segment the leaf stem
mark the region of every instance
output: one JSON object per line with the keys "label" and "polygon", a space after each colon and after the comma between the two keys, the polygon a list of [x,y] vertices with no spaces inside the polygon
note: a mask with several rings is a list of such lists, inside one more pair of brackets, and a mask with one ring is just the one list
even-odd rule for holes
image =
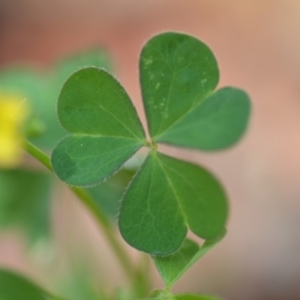
{"label": "leaf stem", "polygon": [[146,295],[150,292],[151,292],[152,285],[151,287],[151,281],[149,280],[151,271],[150,265],[151,259],[150,260],[150,255],[146,253],[141,253],[140,261],[141,260],[140,264],[140,268],[136,275],[136,282],[139,283],[139,289],[140,293],[139,297],[145,296]]}
{"label": "leaf stem", "polygon": [[[125,274],[131,279],[135,274],[132,269],[133,269],[130,257],[129,256],[117,238],[109,220],[103,212],[99,208],[95,203],[95,202],[87,191],[81,188],[74,187],[70,187],[71,190],[79,199],[86,207],[95,218],[102,229],[104,234],[116,256],[118,258],[119,262],[122,267]],[[23,144],[23,148],[32,156],[38,160],[41,163],[49,170],[53,173],[53,170],[50,159],[46,154],[30,142],[25,140]]]}

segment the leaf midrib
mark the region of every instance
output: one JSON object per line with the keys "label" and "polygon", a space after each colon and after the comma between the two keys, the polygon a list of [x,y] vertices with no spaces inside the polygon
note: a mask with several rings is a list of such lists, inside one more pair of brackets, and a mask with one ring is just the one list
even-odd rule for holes
{"label": "leaf midrib", "polygon": [[213,89],[212,91],[207,92],[207,94],[197,101],[183,114],[171,124],[163,131],[157,135],[153,137],[153,140],[157,140],[159,138],[164,135],[165,131],[166,132],[187,115],[199,105],[199,106],[203,104],[203,102],[209,98],[214,93]]}
{"label": "leaf midrib", "polygon": [[[199,195],[198,191],[196,191],[194,187],[190,184],[190,182],[185,179],[187,178],[185,178],[179,173],[175,170],[169,166],[168,166],[163,163],[162,163],[165,167],[165,168],[169,170],[182,179],[182,181],[186,183],[195,194]],[[203,199],[200,195],[199,197],[199,201],[200,199],[203,204]],[[168,175],[167,177],[165,170],[164,172],[165,174],[168,179]]]}
{"label": "leaf midrib", "polygon": [[[92,101],[89,99],[88,101],[95,105],[97,107],[101,110],[109,114],[110,115],[120,124],[134,137],[138,139],[141,138],[129,128],[128,127],[125,123],[115,116],[111,111],[107,109],[102,105],[101,104],[94,101]],[[120,95],[117,95],[119,99],[120,99]],[[143,128],[141,124],[142,129],[143,131]],[[129,100],[130,102],[130,99]]]}
{"label": "leaf midrib", "polygon": [[139,138],[131,137],[120,136],[112,135],[103,135],[99,134],[81,133],[73,133],[69,132],[72,133],[64,138],[73,137],[83,137],[100,138],[109,138],[124,139],[133,140],[139,142],[140,142],[145,146],[147,145],[147,141],[148,140]]}
{"label": "leaf midrib", "polygon": [[163,165],[164,165],[162,161],[161,161],[157,155],[155,155],[156,160],[157,158],[158,163],[166,178],[171,188],[174,195],[180,211],[183,217],[185,222],[185,226],[187,226],[187,219],[181,204],[179,198],[173,185],[172,182],[166,172]]}

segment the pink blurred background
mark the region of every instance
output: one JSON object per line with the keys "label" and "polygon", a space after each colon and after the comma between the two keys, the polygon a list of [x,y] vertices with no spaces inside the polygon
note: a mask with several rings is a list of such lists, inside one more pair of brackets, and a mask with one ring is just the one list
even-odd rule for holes
{"label": "pink blurred background", "polygon": [[[0,0],[0,67],[21,62],[35,63],[45,67],[66,54],[97,44],[105,46],[112,56],[117,76],[130,94],[144,119],[138,80],[138,56],[142,46],[148,38],[159,32],[171,30],[179,31],[194,35],[208,44],[217,56],[221,72],[220,86],[231,85],[243,88],[250,94],[253,102],[253,113],[248,133],[238,145],[227,151],[211,154],[163,148],[167,152],[204,165],[213,171],[223,182],[230,196],[231,214],[227,237],[216,249],[196,264],[173,289],[178,292],[195,292],[212,293],[229,300],[300,300],[300,294],[300,177],[300,38],[300,2],[291,0],[236,0],[218,1],[196,0],[50,0]],[[78,246],[78,250],[70,246],[68,251],[90,251],[89,258],[100,261],[92,264],[100,282],[103,275],[101,269],[106,268],[106,276],[114,286],[121,284],[123,279],[93,221],[80,205],[69,196],[65,197],[59,195],[54,211],[57,221],[54,229],[60,242]],[[37,276],[38,272],[47,272],[36,261],[32,262],[25,254],[25,249],[17,238],[3,233],[0,240],[0,264],[20,268]],[[152,275],[157,286],[163,286],[154,268]],[[46,268],[53,272],[59,267],[45,263]],[[59,265],[63,263],[66,252],[60,255]],[[109,257],[101,261],[102,255]]]}

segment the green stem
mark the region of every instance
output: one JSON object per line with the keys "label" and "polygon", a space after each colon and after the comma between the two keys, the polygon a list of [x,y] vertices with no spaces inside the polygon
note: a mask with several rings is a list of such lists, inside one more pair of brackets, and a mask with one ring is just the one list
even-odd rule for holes
{"label": "green stem", "polygon": [[[110,222],[106,216],[98,207],[95,202],[86,190],[80,188],[74,187],[69,187],[72,191],[86,207],[90,212],[96,219],[98,223],[102,228],[104,234],[110,244],[111,247],[115,253],[122,267],[125,274],[131,278],[136,275],[134,271],[133,273],[131,260],[119,241],[116,237]],[[23,145],[24,149],[41,163],[49,170],[53,173],[53,170],[50,159],[47,155],[34,145],[26,140]]]}
{"label": "green stem", "polygon": [[140,261],[141,259],[141,261],[139,265],[140,266],[139,273],[137,273],[137,276],[140,276],[140,280],[141,288],[140,287],[141,292],[141,296],[144,296],[150,293],[152,289],[152,284],[150,278],[151,278],[150,274],[151,270],[150,267],[151,257],[149,254],[145,253],[141,253]]}

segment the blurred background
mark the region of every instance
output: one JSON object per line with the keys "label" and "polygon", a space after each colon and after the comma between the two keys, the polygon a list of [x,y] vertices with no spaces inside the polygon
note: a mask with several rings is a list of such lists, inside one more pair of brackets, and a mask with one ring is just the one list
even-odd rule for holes
{"label": "blurred background", "polygon": [[[222,243],[193,267],[174,287],[175,292],[198,292],[218,295],[227,300],[300,300],[300,236],[299,232],[300,226],[300,84],[300,2],[295,0],[235,0],[219,1],[197,0],[63,0],[0,0],[0,70],[15,65],[33,65],[42,70],[50,69],[54,62],[67,55],[95,46],[103,46],[113,62],[114,72],[130,95],[144,121],[138,78],[138,57],[142,46],[152,35],[164,31],[180,31],[193,35],[207,43],[215,54],[219,63],[221,74],[220,86],[229,85],[241,87],[249,93],[253,102],[253,113],[248,133],[240,143],[231,149],[213,154],[165,148],[166,152],[206,166],[220,178],[227,190],[230,200],[231,211],[227,237]],[[105,278],[112,287],[120,286],[124,281],[116,263],[92,218],[68,191],[63,188],[53,194],[52,217],[56,247],[50,246],[44,241],[38,242],[29,250],[22,236],[14,230],[0,231],[0,265],[23,271],[49,286],[49,280],[59,273],[68,278],[67,266],[71,257],[91,273],[97,286]],[[157,287],[163,286],[154,267],[151,275]],[[131,249],[132,255],[136,255],[135,250]]]}

